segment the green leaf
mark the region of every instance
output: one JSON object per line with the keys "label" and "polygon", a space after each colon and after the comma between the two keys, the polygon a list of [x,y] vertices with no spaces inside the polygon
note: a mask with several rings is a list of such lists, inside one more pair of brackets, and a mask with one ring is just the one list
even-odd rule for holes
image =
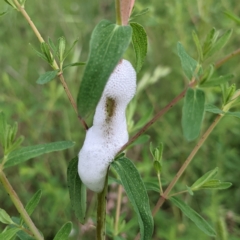
{"label": "green leaf", "polygon": [[240,112],[226,112],[225,115],[231,116],[235,117],[240,118]]}
{"label": "green leaf", "polygon": [[90,52],[79,91],[77,101],[79,112],[83,117],[87,116],[95,109],[104,89],[106,83],[109,77],[118,63],[122,57],[130,42],[131,38],[132,31],[130,26],[123,26],[117,25],[105,20],[103,20],[96,26],[92,34],[90,42]]}
{"label": "green leaf", "polygon": [[235,22],[235,23],[240,24],[240,18],[231,12],[229,11],[224,11],[224,14],[229,18]]}
{"label": "green leaf", "polygon": [[67,172],[67,179],[71,204],[76,216],[81,223],[83,224],[85,220],[86,208],[86,188],[84,184],[82,182],[78,174],[78,157],[75,157],[70,161]]}
{"label": "green leaf", "polygon": [[206,173],[195,182],[191,187],[192,190],[198,189],[199,188],[205,183],[209,180],[216,176],[218,172],[218,168],[216,168]]}
{"label": "green leaf", "polygon": [[133,7],[133,10],[129,20],[129,22],[136,18],[145,14],[149,12],[149,8],[146,8],[142,10],[139,12],[135,13],[134,10],[135,10]]}
{"label": "green leaf", "polygon": [[190,80],[196,75],[200,74],[201,72],[201,67],[199,71],[197,71],[198,66],[198,62],[188,55],[184,48],[180,42],[179,41],[177,45],[178,55],[181,61],[182,68],[185,74],[188,78]]}
{"label": "green leaf", "polygon": [[4,0],[5,2],[15,9],[18,10],[16,6],[13,1],[14,0]]}
{"label": "green leaf", "polygon": [[202,87],[213,87],[218,86],[222,84],[224,84],[234,77],[234,75],[232,74],[229,74],[215,78],[210,79],[206,81],[202,84],[199,85]]}
{"label": "green leaf", "polygon": [[146,188],[147,191],[154,191],[160,193],[159,183],[157,182],[151,182],[148,181],[144,182],[144,184]]}
{"label": "green leaf", "polygon": [[209,236],[210,236],[214,237],[216,234],[213,228],[209,225],[207,221],[203,218],[189,206],[187,204],[175,197],[171,197],[169,200],[176,206],[190,219],[196,224],[196,226],[206,234]]}
{"label": "green leaf", "polygon": [[215,43],[217,39],[219,34],[214,27],[208,34],[203,44],[203,53],[204,59],[208,53],[211,49],[212,47]]}
{"label": "green leaf", "polygon": [[5,134],[7,126],[7,125],[5,116],[3,112],[0,112],[0,142],[4,148],[5,146],[5,138],[6,132]]}
{"label": "green leaf", "polygon": [[63,59],[64,61],[70,53],[71,51],[75,46],[79,39],[76,39],[71,46],[65,53]]}
{"label": "green leaf", "polygon": [[[27,204],[25,208],[25,209],[27,212],[30,217],[31,215],[39,203],[40,199],[41,199],[42,191],[43,190],[38,190],[33,196]],[[21,218],[21,223],[23,223],[23,221]]]}
{"label": "green leaf", "polygon": [[7,213],[5,210],[0,208],[0,222],[4,223],[5,224],[12,224],[13,222],[11,218]]}
{"label": "green leaf", "polygon": [[1,233],[0,234],[0,239],[5,240],[12,240],[12,239],[20,229],[19,228],[15,228],[16,227],[12,228],[9,228],[5,231]]}
{"label": "green leaf", "polygon": [[203,76],[202,76],[200,81],[200,85],[204,85],[203,84],[210,79],[213,74],[215,69],[213,64],[210,64],[206,70],[204,72]]}
{"label": "green leaf", "polygon": [[64,150],[73,146],[75,143],[71,141],[60,141],[58,142],[49,143],[45,144],[41,144],[33,146],[23,147],[10,153],[8,157],[7,161],[4,166],[4,168],[10,167],[21,163],[26,161],[30,159],[41,155],[47,153]]}
{"label": "green leaf", "polygon": [[188,192],[192,197],[194,194],[191,188],[187,186],[186,187]]}
{"label": "green leaf", "polygon": [[149,205],[149,201],[145,186],[141,178],[139,173],[134,165],[128,158],[123,157],[111,163],[111,165],[118,174],[123,185],[127,195],[137,215],[140,228],[141,240],[147,240],[151,239],[152,234],[154,225],[150,207]]}
{"label": "green leaf", "polygon": [[40,76],[37,80],[36,82],[39,84],[45,84],[49,82],[54,79],[57,75],[59,71],[60,70],[55,70],[53,71],[49,71],[41,75]]}
{"label": "green leaf", "polygon": [[74,63],[68,64],[64,66],[63,65],[63,70],[64,70],[69,67],[78,66],[82,66],[87,64],[84,62],[76,62]]}
{"label": "green leaf", "polygon": [[201,186],[201,187],[197,189],[216,189],[221,190],[226,189],[232,186],[232,183],[228,182],[221,182],[220,180],[214,179],[210,179],[212,180],[209,180],[202,185]]}
{"label": "green leaf", "polygon": [[143,27],[139,24],[134,22],[135,23],[130,23],[130,25],[132,28],[132,42],[136,58],[136,72],[138,73],[141,69],[145,59],[147,52],[147,35]]}
{"label": "green leaf", "polygon": [[199,136],[200,131],[204,114],[205,96],[204,92],[202,90],[189,88],[187,91],[184,101],[184,104],[182,112],[182,125],[184,137],[189,141],[193,140]]}
{"label": "green leaf", "polygon": [[206,57],[206,58],[211,56],[223,48],[226,43],[227,43],[230,38],[232,34],[232,30],[233,29],[229,30],[222,35],[216,42],[208,52],[205,57]]}
{"label": "green leaf", "polygon": [[68,238],[70,233],[72,229],[72,223],[70,222],[68,222],[64,224],[55,236],[53,240],[67,240],[70,238]]}
{"label": "green leaf", "polygon": [[196,46],[198,53],[200,63],[201,62],[203,61],[203,54],[202,47],[200,43],[200,41],[196,32],[194,31],[193,30],[192,34],[194,42]]}
{"label": "green leaf", "polygon": [[205,104],[205,111],[217,114],[223,114],[226,113],[214,105],[210,104]]}
{"label": "green leaf", "polygon": [[63,63],[64,59],[64,55],[66,47],[66,42],[65,37],[60,37],[58,40],[58,50],[59,60],[61,64]]}
{"label": "green leaf", "polygon": [[22,231],[17,232],[17,237],[21,240],[34,240],[36,239],[32,237],[25,232],[21,230]]}
{"label": "green leaf", "polygon": [[53,41],[52,41],[50,37],[48,39],[48,43],[53,52],[54,56],[57,52],[57,48]]}
{"label": "green leaf", "polygon": [[48,63],[49,63],[51,66],[53,62],[53,58],[52,55],[50,51],[49,45],[45,42],[41,42],[41,50],[43,54],[44,54],[46,58]]}
{"label": "green leaf", "polygon": [[48,62],[48,60],[45,55],[40,52],[36,49],[30,44],[30,45],[37,55],[39,57],[45,61]]}

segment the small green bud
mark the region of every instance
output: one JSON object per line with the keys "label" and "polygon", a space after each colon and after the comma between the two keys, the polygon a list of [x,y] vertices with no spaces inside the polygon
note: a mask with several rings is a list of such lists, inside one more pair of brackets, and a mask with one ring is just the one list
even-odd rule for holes
{"label": "small green bud", "polygon": [[160,174],[162,169],[162,166],[160,162],[155,160],[153,164],[154,168],[156,171],[156,172]]}

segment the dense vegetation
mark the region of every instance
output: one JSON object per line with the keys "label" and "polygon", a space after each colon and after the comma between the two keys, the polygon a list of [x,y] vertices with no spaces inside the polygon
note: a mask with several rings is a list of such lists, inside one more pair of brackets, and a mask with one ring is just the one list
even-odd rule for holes
{"label": "dense vegetation", "polygon": [[[88,199],[87,222],[84,226],[78,223],[71,208],[66,178],[68,162],[78,154],[84,140],[85,133],[76,116],[59,81],[55,80],[46,85],[37,85],[36,81],[41,73],[50,70],[48,65],[38,57],[32,47],[39,49],[39,42],[23,17],[2,1],[0,5],[1,12],[9,11],[1,17],[0,46],[0,111],[4,112],[8,122],[12,125],[16,120],[19,125],[18,135],[25,135],[24,146],[64,140],[76,141],[74,148],[59,152],[45,155],[5,171],[7,176],[21,199],[25,204],[38,189],[42,189],[42,200],[32,216],[38,228],[43,232],[47,239],[51,240],[60,227],[67,221],[73,221],[74,227],[71,239],[94,239],[94,227],[96,207],[96,196],[89,190]],[[228,54],[239,48],[240,19],[232,19],[226,12],[238,14],[240,7],[236,0],[197,0],[173,1],[153,0],[149,1],[137,0],[135,6],[137,12],[148,7],[150,11],[136,20],[144,26],[148,36],[148,52],[145,63],[138,75],[138,84],[144,87],[138,89],[137,104],[133,119],[137,122],[152,109],[151,116],[159,111],[186,87],[187,81],[181,67],[181,63],[177,55],[177,42],[180,41],[190,55],[197,60],[197,51],[192,36],[192,30],[198,33],[201,43],[213,27],[220,31],[220,35],[232,28],[233,33],[227,45],[205,63],[216,62]],[[218,191],[203,190],[196,192],[193,197],[186,193],[180,197],[203,216],[214,226],[224,224],[228,234],[228,239],[235,240],[240,238],[239,174],[240,168],[238,163],[240,151],[239,145],[240,131],[239,119],[226,116],[221,121],[200,150],[187,170],[176,186],[174,192],[184,190],[205,173],[217,167],[219,168],[218,178],[233,183],[232,187],[226,190]],[[87,61],[90,35],[95,25],[103,18],[115,21],[114,1],[105,0],[99,1],[89,1],[75,0],[67,1],[59,0],[57,1],[27,1],[26,9],[45,39],[49,37],[56,42],[60,36],[65,36],[69,45],[79,38],[76,46],[66,62]],[[136,145],[127,151],[127,156],[132,159],[144,179],[149,182],[157,181],[149,148],[150,141],[154,146],[163,141],[163,189],[170,182],[198,140],[191,142],[185,140],[182,133],[181,120],[183,101],[181,101],[148,130],[149,139],[147,143]],[[213,239],[203,233],[175,207],[166,202],[155,218],[155,229],[153,239]],[[125,239],[134,239],[139,230],[136,216],[127,199],[123,194],[120,232]],[[64,75],[72,95],[76,98],[84,66],[68,68]],[[116,209],[117,191],[116,183],[112,183],[109,188],[107,211],[107,229],[112,232]],[[227,62],[214,73],[217,76],[233,73],[235,77],[230,81],[239,87],[239,55]],[[0,188],[0,206],[13,216],[18,214],[7,194]],[[221,108],[221,98],[220,87],[205,90],[208,102]],[[216,117],[211,113],[206,113],[202,130],[202,134]],[[159,193],[148,190],[151,208],[153,208],[159,197]],[[129,47],[124,57],[134,63],[135,59],[133,48]],[[91,126],[91,117],[86,121]],[[5,227],[1,223],[0,230]]]}

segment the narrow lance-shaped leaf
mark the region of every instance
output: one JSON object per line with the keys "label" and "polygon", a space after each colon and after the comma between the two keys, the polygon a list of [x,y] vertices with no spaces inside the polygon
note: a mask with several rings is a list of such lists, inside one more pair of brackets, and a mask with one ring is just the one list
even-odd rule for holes
{"label": "narrow lance-shaped leaf", "polygon": [[45,84],[49,82],[54,79],[57,75],[59,71],[60,70],[55,70],[53,71],[49,71],[41,75],[40,76],[37,80],[36,82],[39,84]]}
{"label": "narrow lance-shaped leaf", "polygon": [[10,228],[5,231],[1,233],[0,234],[0,239],[5,240],[12,240],[12,239],[16,234],[19,230],[20,232],[20,228],[17,228],[13,227],[15,228]]}
{"label": "narrow lance-shaped leaf", "polygon": [[238,118],[240,118],[240,112],[226,112],[227,117],[228,116],[232,116]]}
{"label": "narrow lance-shaped leaf", "polygon": [[221,182],[220,180],[214,179],[210,179],[212,180],[209,180],[199,187],[198,189],[211,189],[222,190],[227,189],[232,186],[232,183],[228,182]]}
{"label": "narrow lance-shaped leaf", "polygon": [[70,222],[68,222],[64,224],[61,228],[56,235],[53,240],[67,240],[69,239],[69,235],[72,229],[72,223]]}
{"label": "narrow lance-shaped leaf", "polygon": [[12,224],[13,222],[11,218],[7,213],[5,210],[0,208],[0,222],[4,223],[5,224]]}
{"label": "narrow lance-shaped leaf", "polygon": [[[41,198],[42,192],[42,190],[38,190],[29,201],[26,206],[25,209],[27,212],[30,217],[31,215],[37,206]],[[21,219],[21,223],[23,223],[22,217]]]}
{"label": "narrow lance-shaped leaf", "polygon": [[216,234],[213,228],[209,225],[207,221],[203,218],[189,206],[185,203],[179,199],[175,197],[171,197],[169,200],[176,206],[190,219],[196,224],[196,226],[206,234],[209,236],[210,236],[214,237]]}
{"label": "narrow lance-shaped leaf", "polygon": [[141,240],[150,240],[152,236],[153,230],[153,220],[150,207],[149,205],[149,201],[145,186],[141,178],[139,173],[133,163],[129,159],[122,157],[114,161],[111,165],[118,174],[123,185],[127,195],[137,215],[140,228]]}
{"label": "narrow lance-shaped leaf", "polygon": [[210,104],[206,104],[205,107],[205,111],[217,114],[224,114],[224,111],[223,111],[219,108],[214,105]]}
{"label": "narrow lance-shaped leaf", "polygon": [[201,87],[213,87],[218,86],[222,84],[224,84],[234,77],[234,75],[232,74],[229,74],[215,78],[210,79],[206,81],[202,84],[201,83]]}
{"label": "narrow lance-shaped leaf", "polygon": [[196,32],[194,30],[192,33],[193,39],[195,43],[197,49],[200,62],[204,61],[203,60],[203,54],[202,47],[200,43],[200,41]]}
{"label": "narrow lance-shaped leaf", "polygon": [[216,168],[206,173],[195,182],[191,187],[192,190],[196,189],[200,187],[206,182],[216,176],[218,172],[218,168]]}
{"label": "narrow lance-shaped leaf", "polygon": [[189,88],[187,91],[184,101],[184,104],[182,112],[182,125],[184,137],[189,141],[193,140],[199,136],[200,131],[204,114],[205,96],[204,92],[202,90]]}
{"label": "narrow lance-shaped leaf", "polygon": [[228,41],[232,34],[232,30],[229,30],[223,34],[212,47],[206,55],[206,57],[209,57],[216,53],[217,51],[221,50]]}
{"label": "narrow lance-shaped leaf", "polygon": [[44,144],[36,145],[35,146],[23,147],[10,153],[8,157],[7,161],[4,166],[4,168],[10,167],[18,164],[28,160],[35,157],[39,156],[46,153],[50,153],[51,152],[64,150],[73,146],[75,143],[71,141],[59,141],[61,142],[56,142]]}
{"label": "narrow lance-shaped leaf", "polygon": [[136,72],[139,72],[141,69],[145,59],[147,52],[147,35],[144,29],[140,24],[132,22],[130,25],[131,26],[133,31],[132,35],[132,39],[133,47],[135,52],[136,60]]}
{"label": "narrow lance-shaped leaf", "polygon": [[78,174],[78,157],[75,157],[70,161],[67,172],[67,179],[71,204],[76,216],[81,223],[83,224],[85,220],[86,208],[86,188],[84,184],[82,182]]}
{"label": "narrow lance-shaped leaf", "polygon": [[90,42],[90,52],[79,91],[77,99],[78,109],[80,114],[84,117],[88,116],[95,109],[104,89],[106,83],[109,77],[118,63],[122,57],[130,42],[131,38],[132,31],[130,26],[121,26],[117,25],[105,20],[103,20],[96,26],[92,34]]}
{"label": "narrow lance-shaped leaf", "polygon": [[188,78],[190,81],[194,76],[195,73],[197,75],[200,74],[202,71],[200,67],[198,72],[197,70],[198,64],[198,62],[188,55],[184,48],[180,42],[179,41],[177,45],[178,55],[181,61],[182,68],[185,74]]}

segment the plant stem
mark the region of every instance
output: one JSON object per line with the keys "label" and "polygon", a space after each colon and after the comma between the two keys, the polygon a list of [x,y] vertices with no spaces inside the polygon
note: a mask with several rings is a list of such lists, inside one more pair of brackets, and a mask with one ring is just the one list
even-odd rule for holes
{"label": "plant stem", "polygon": [[[61,82],[66,93],[71,104],[81,123],[85,130],[88,130],[88,127],[86,123],[82,117],[78,114],[77,106],[74,100],[66,82],[63,76],[63,74],[62,72],[58,74],[58,76]],[[38,39],[40,43],[45,42],[40,33],[33,22],[32,21],[28,14],[18,1],[19,0],[14,0],[14,2],[18,9],[27,21]],[[55,59],[54,59],[53,63],[53,67],[55,70],[59,69],[59,67]]]}
{"label": "plant stem", "polygon": [[118,186],[118,190],[117,205],[116,211],[115,226],[115,236],[119,235],[118,234],[118,229],[119,219],[121,207],[122,193],[123,189],[122,185],[120,185]]}
{"label": "plant stem", "polygon": [[105,180],[104,188],[102,192],[100,193],[98,193],[97,198],[98,203],[97,206],[97,220],[96,235],[96,239],[99,240],[105,240],[106,232],[106,197],[108,186],[108,173]]}
{"label": "plant stem", "polygon": [[122,25],[121,13],[120,4],[120,0],[115,0],[115,4],[116,14],[116,22],[118,25]]}
{"label": "plant stem", "polygon": [[221,115],[218,115],[210,126],[200,139],[188,157],[171,182],[158,201],[152,212],[152,215],[155,216],[155,215],[158,211],[167,198],[170,192],[177,182],[182,175],[183,173],[191,162],[193,158],[196,154],[200,148],[206,140],[215,127],[218,123],[222,117],[223,115],[219,114]]}
{"label": "plant stem", "polygon": [[40,233],[36,227],[28,214],[25,209],[23,205],[18,196],[11,185],[6,176],[2,170],[0,170],[0,180],[7,193],[8,193],[12,201],[20,214],[25,222],[28,226],[32,233],[34,238],[38,240],[44,240],[43,236]]}
{"label": "plant stem", "polygon": [[196,80],[192,80],[189,84],[187,88],[185,89],[176,97],[169,103],[160,111],[147,123],[141,129],[124,145],[122,147],[118,153],[122,152],[124,150],[131,144],[140,136],[153,124],[162,116],[169,110],[174,106],[185,96],[186,92],[189,87],[193,87],[197,82]]}
{"label": "plant stem", "polygon": [[240,54],[240,48],[238,49],[224,57],[224,58],[220,60],[215,63],[215,69],[219,68],[221,66],[226,62],[235,56]]}
{"label": "plant stem", "polygon": [[160,195],[164,194],[163,193],[163,190],[161,180],[161,176],[159,172],[157,176],[158,178],[160,190]]}

